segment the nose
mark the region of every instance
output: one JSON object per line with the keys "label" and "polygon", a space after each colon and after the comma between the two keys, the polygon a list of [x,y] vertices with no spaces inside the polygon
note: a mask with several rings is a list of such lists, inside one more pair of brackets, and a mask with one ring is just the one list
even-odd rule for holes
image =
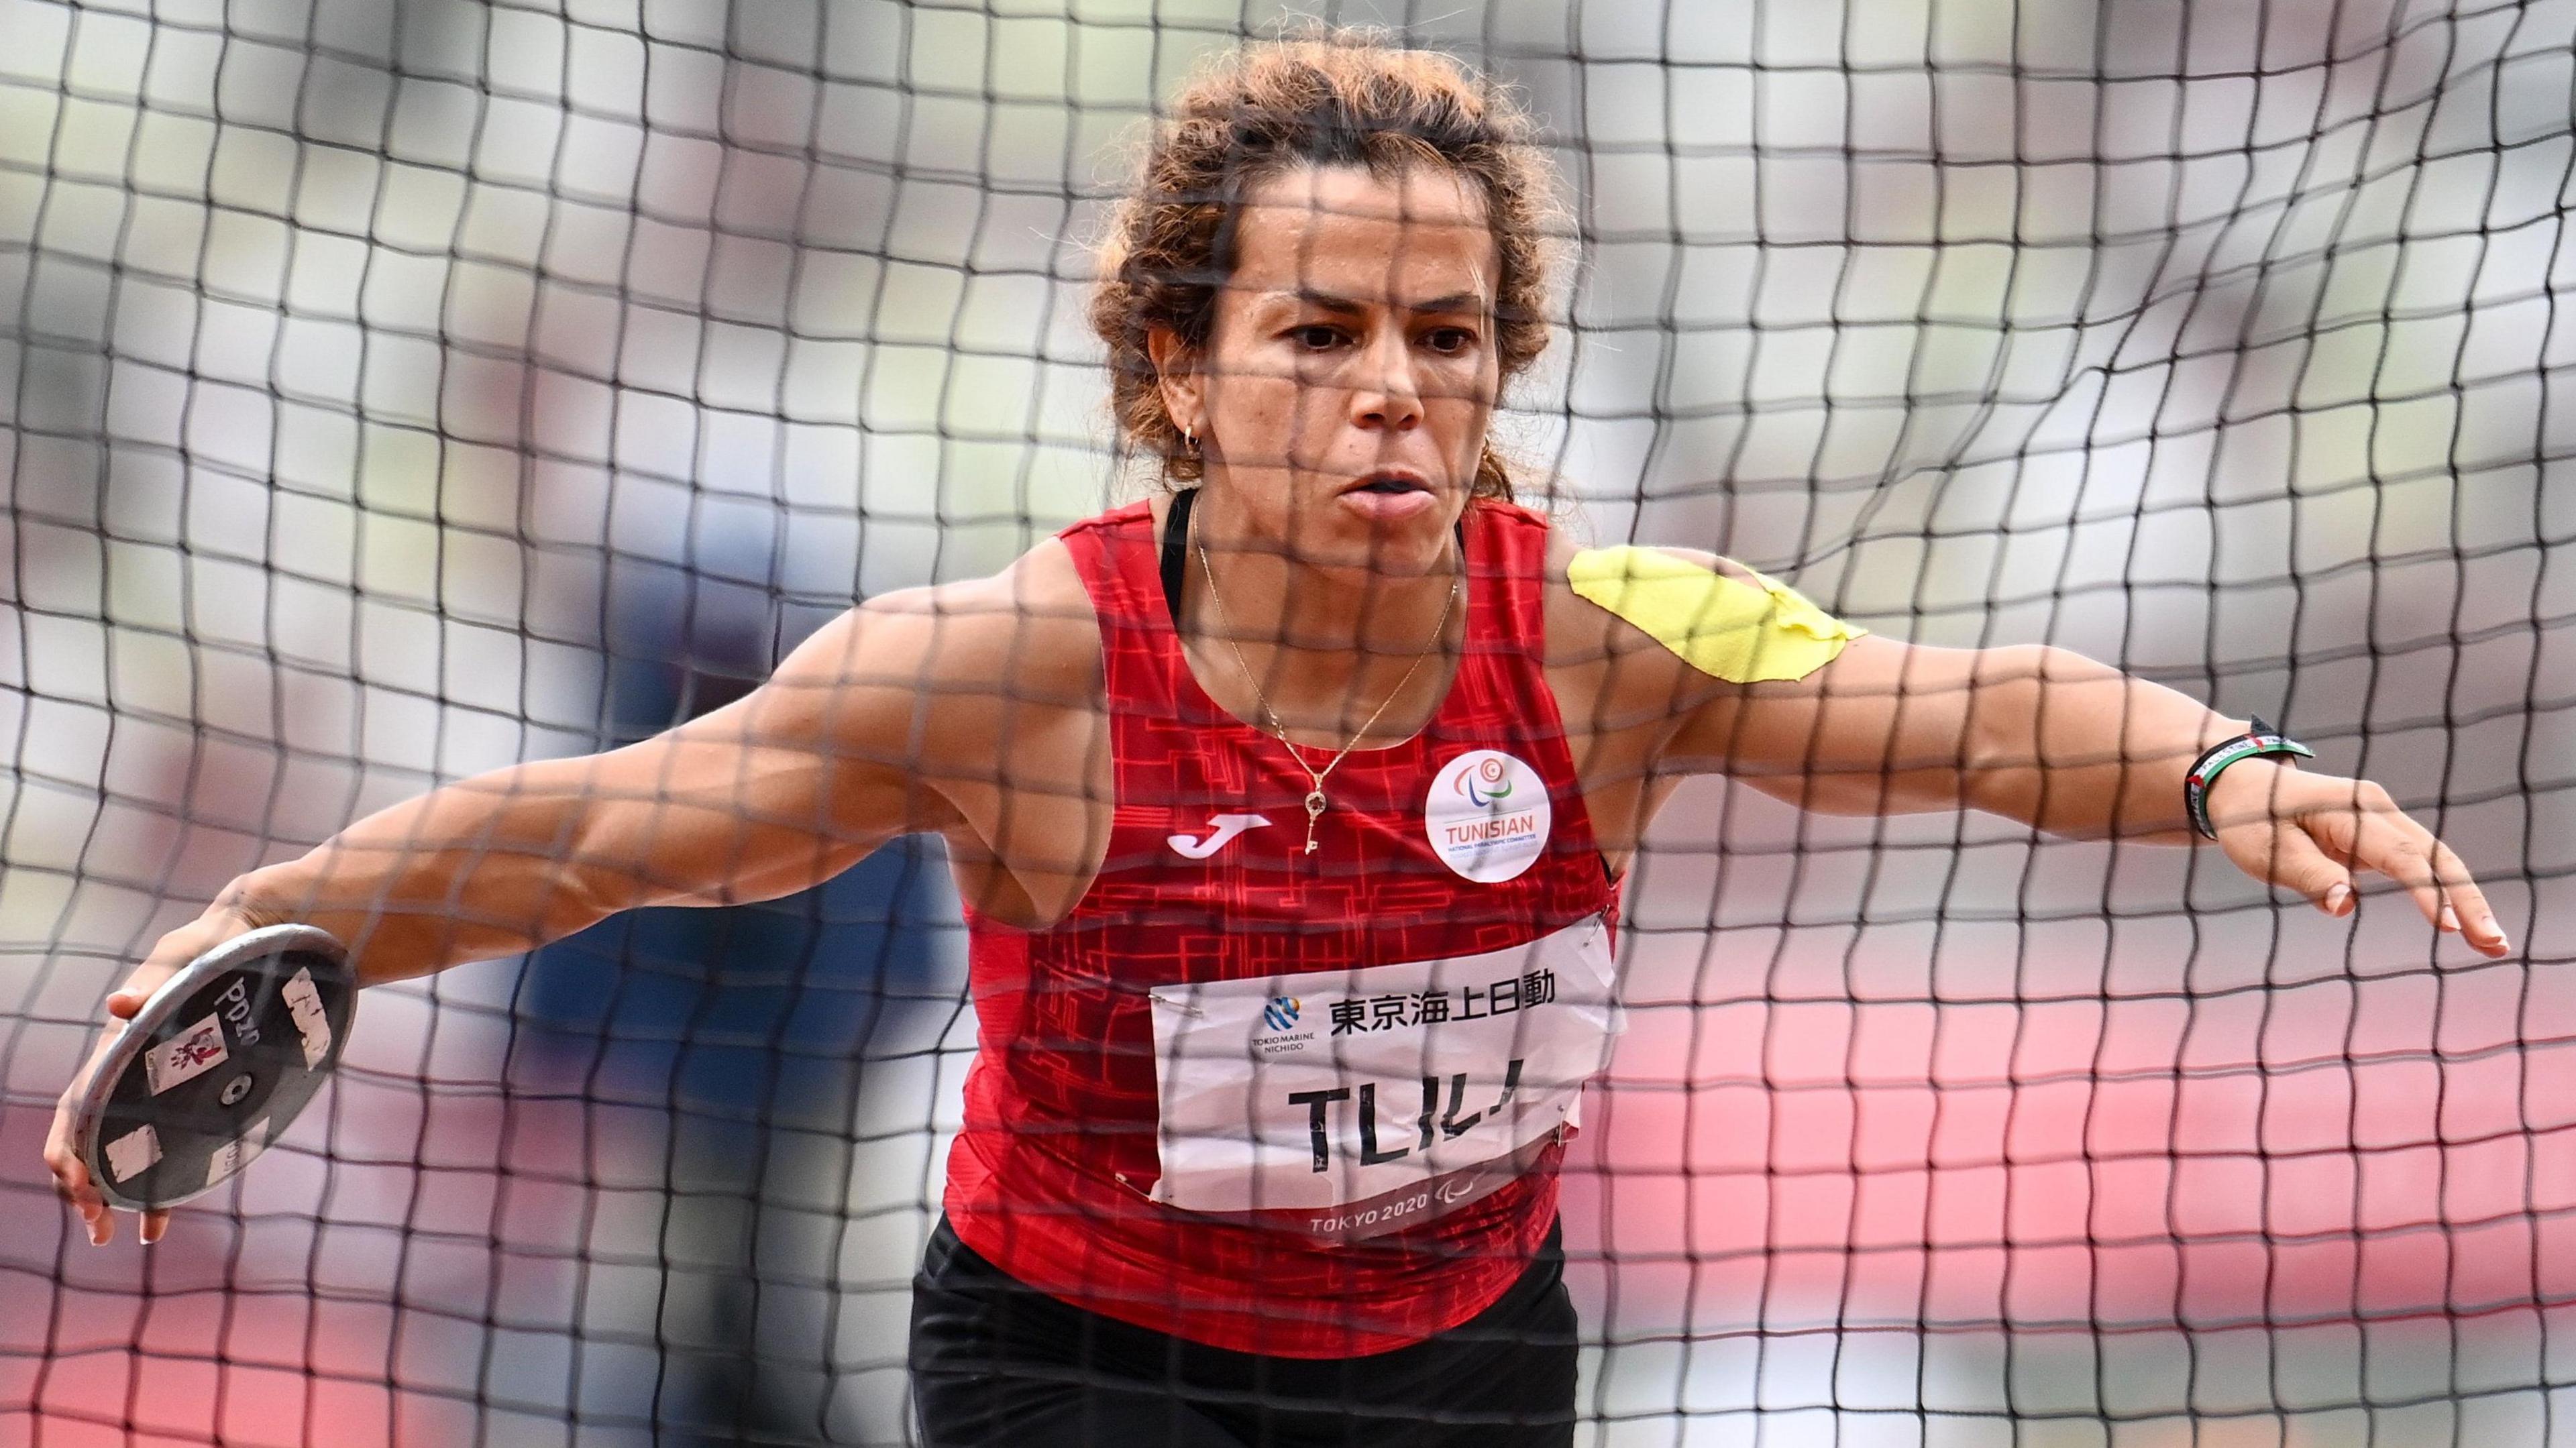
{"label": "nose", "polygon": [[1423,407],[1410,346],[1401,328],[1385,328],[1360,352],[1358,364],[1362,374],[1355,379],[1351,400],[1352,420],[1362,428],[1404,433],[1421,424]]}

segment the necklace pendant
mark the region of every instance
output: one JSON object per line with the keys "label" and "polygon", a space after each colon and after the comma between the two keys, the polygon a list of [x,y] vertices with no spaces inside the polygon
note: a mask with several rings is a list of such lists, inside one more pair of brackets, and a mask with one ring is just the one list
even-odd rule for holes
{"label": "necklace pendant", "polygon": [[1317,851],[1319,846],[1315,836],[1317,824],[1327,804],[1327,798],[1319,787],[1305,796],[1304,804],[1308,820],[1308,829],[1304,853],[1311,854]]}

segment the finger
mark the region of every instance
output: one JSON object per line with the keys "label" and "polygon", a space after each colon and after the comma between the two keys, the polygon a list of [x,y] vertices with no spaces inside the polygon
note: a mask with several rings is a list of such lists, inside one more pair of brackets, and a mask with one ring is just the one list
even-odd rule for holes
{"label": "finger", "polygon": [[2462,859],[2445,842],[2430,838],[2431,860],[2445,897],[2445,914],[2470,945],[2493,958],[2511,952],[2510,940]]}
{"label": "finger", "polygon": [[2510,951],[2509,941],[2458,855],[2416,821],[2391,807],[2367,813],[2358,826],[2356,853],[2364,862],[2405,886],[2437,930],[2460,935],[2482,953],[2494,958]]}
{"label": "finger", "polygon": [[144,1212],[139,1229],[140,1241],[146,1245],[157,1243],[164,1235],[171,1214],[166,1209]]}
{"label": "finger", "polygon": [[2254,858],[2238,860],[2250,872],[2272,884],[2301,893],[2330,916],[2348,913],[2353,897],[2350,873],[2329,855],[2302,829],[2287,827],[2266,828],[2248,847],[2257,852]]}
{"label": "finger", "polygon": [[45,1158],[55,1175],[58,1194],[66,1199],[82,1219],[86,1236],[93,1246],[105,1246],[114,1237],[114,1214],[95,1185],[79,1155],[65,1145],[49,1145]]}
{"label": "finger", "polygon": [[2434,848],[2438,843],[2423,827],[2393,807],[2365,808],[2355,823],[2352,854],[2356,865],[2381,873],[2408,891],[2428,921],[2440,929],[2457,929],[2457,923],[2443,920],[2445,902],[2434,862]]}
{"label": "finger", "polygon": [[152,959],[146,961],[107,997],[105,1004],[109,1014],[119,1020],[130,1020],[138,1013],[156,991],[176,974],[179,968],[196,955],[193,949],[187,954],[174,957],[166,954],[171,939],[166,937]]}
{"label": "finger", "polygon": [[58,1106],[55,1120],[42,1156],[54,1177],[57,1191],[81,1217],[93,1244],[103,1242],[101,1221],[108,1216],[108,1208],[89,1175],[85,1162],[71,1146],[71,1128],[67,1109]]}
{"label": "finger", "polygon": [[93,1245],[103,1245],[113,1234],[112,1213],[95,1189],[89,1186],[85,1175],[75,1167],[71,1173],[57,1171],[56,1190],[81,1219],[85,1234]]}

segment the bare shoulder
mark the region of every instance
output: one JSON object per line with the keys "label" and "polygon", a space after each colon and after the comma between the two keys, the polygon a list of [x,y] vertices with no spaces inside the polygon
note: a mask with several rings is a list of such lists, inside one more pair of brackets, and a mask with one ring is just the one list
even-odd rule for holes
{"label": "bare shoulder", "polygon": [[851,612],[866,640],[855,650],[875,691],[896,693],[909,707],[899,763],[907,777],[937,794],[950,813],[944,827],[961,890],[977,912],[1031,928],[1062,918],[1088,885],[1105,844],[1108,755],[1100,625],[1073,559],[1063,544],[1050,538],[993,576],[882,596]]}
{"label": "bare shoulder", "polygon": [[1090,599],[1068,550],[1059,540],[1047,539],[997,573],[985,577],[894,592],[874,597],[847,616],[859,642],[851,658],[867,675],[890,682],[900,676],[929,691],[963,701],[981,696],[1052,707],[1086,707],[1097,697],[1100,677],[1100,630]]}
{"label": "bare shoulder", "polygon": [[[1572,578],[1576,557],[1592,551],[1561,528],[1550,529],[1545,578],[1550,663],[1566,662],[1655,646],[1655,640],[1631,622],[1576,589]],[[1758,587],[1761,576],[1733,560],[1702,550],[1654,545],[1641,551],[1689,564]],[[1572,651],[1561,655],[1560,648]]]}
{"label": "bare shoulder", "polygon": [[1016,729],[1026,736],[1052,715],[1088,717],[1097,712],[1101,678],[1099,628],[1080,579],[1064,546],[1050,539],[993,576],[881,594],[848,610],[800,644],[741,708],[709,717],[724,729],[748,730],[780,742],[829,739],[837,753],[866,757],[901,772],[937,774],[992,761],[988,750]]}
{"label": "bare shoulder", "polygon": [[[1551,529],[1545,575],[1546,661],[1563,705],[1578,702],[1588,707],[1582,721],[1598,732],[1663,721],[1687,712],[1730,686],[1697,670],[1642,628],[1574,587],[1575,560],[1589,550],[1562,529]],[[1695,549],[1657,548],[1646,551],[1750,582],[1755,575],[1728,559]]]}

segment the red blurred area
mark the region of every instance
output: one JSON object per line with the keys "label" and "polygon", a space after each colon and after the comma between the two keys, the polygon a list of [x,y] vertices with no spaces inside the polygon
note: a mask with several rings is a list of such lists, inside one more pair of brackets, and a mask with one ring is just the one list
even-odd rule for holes
{"label": "red blurred area", "polygon": [[2484,969],[2330,981],[2201,997],[1957,1003],[1778,1000],[1636,1006],[1614,1073],[1588,1105],[1589,1126],[1566,1188],[1568,1240],[1614,1281],[1612,1335],[1828,1326],[2197,1328],[2484,1310],[2576,1295],[2576,1036],[2550,1033],[2516,963]]}
{"label": "red blurred area", "polygon": [[[1991,1002],[1736,1000],[1635,1004],[1614,1074],[1597,1089],[1565,1196],[1568,1233],[1591,1332],[1629,1338],[1884,1325],[1942,1330],[2239,1326],[2478,1311],[2576,1294],[2576,1045],[2526,993],[2520,964],[2440,975],[2402,974],[2195,997]],[[652,1219],[663,1191],[643,1113],[575,1099],[526,1101],[360,1075],[245,1179],[238,1196],[182,1213],[162,1247],[91,1252],[29,1191],[10,1189],[21,1232],[59,1243],[50,1254],[15,1250],[0,1282],[0,1436],[35,1444],[442,1445],[519,1415],[529,1441],[556,1441],[576,1405],[586,1425],[639,1413],[653,1374],[652,1264],[614,1224]],[[0,1150],[32,1159],[43,1122],[24,1108],[0,1119]]]}

